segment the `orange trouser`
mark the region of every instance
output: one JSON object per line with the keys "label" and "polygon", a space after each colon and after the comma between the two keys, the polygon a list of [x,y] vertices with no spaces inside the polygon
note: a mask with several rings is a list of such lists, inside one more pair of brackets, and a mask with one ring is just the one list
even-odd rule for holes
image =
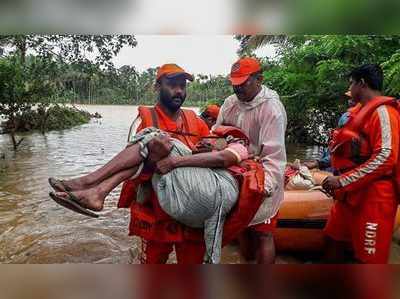
{"label": "orange trouser", "polygon": [[166,264],[170,254],[175,246],[177,261],[178,264],[202,264],[205,252],[205,247],[204,243],[186,241],[186,242],[173,243],[169,243],[152,241],[141,240],[143,245],[141,261],[144,264]]}

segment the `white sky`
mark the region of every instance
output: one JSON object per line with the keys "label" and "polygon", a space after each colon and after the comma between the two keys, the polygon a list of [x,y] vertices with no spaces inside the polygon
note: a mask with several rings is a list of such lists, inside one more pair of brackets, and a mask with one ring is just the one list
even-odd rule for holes
{"label": "white sky", "polygon": [[[166,63],[176,63],[190,73],[197,74],[226,75],[230,70],[231,66],[238,58],[236,52],[239,47],[239,43],[234,39],[232,35],[135,35],[138,42],[137,48],[123,48],[117,57],[113,61],[117,67],[124,65],[131,65],[141,72],[151,67],[156,67]],[[274,55],[274,48],[270,45],[256,51],[257,55],[262,57]]]}

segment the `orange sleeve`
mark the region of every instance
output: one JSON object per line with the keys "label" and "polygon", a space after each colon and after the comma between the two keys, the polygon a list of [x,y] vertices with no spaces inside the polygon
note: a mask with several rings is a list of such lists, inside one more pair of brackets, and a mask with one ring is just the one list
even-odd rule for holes
{"label": "orange sleeve", "polygon": [[368,132],[367,137],[371,145],[372,151],[372,155],[369,160],[352,170],[341,175],[339,180],[343,191],[351,191],[363,188],[373,181],[383,176],[389,176],[393,174],[394,167],[398,160],[399,150],[399,115],[397,111],[394,107],[384,105],[379,107],[372,115],[369,121]]}

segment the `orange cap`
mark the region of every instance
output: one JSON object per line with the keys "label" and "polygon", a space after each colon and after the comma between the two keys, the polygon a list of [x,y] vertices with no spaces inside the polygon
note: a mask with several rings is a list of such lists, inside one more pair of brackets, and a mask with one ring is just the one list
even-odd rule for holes
{"label": "orange cap", "polygon": [[218,118],[219,110],[220,112],[220,107],[216,105],[212,104],[214,105],[208,105],[204,111],[204,113],[205,113],[210,116],[216,119]]}
{"label": "orange cap", "polygon": [[164,75],[168,77],[168,78],[173,77],[180,75],[184,75],[187,80],[192,81],[194,80],[193,76],[177,65],[175,64],[165,64],[160,67],[159,68],[157,72],[156,79],[157,81]]}
{"label": "orange cap", "polygon": [[240,85],[244,83],[249,77],[252,74],[257,72],[261,70],[261,68],[260,64],[257,59],[252,58],[248,57],[250,58],[244,58],[240,59],[235,63],[233,65],[231,69],[230,77],[229,78],[233,86],[234,85]]}

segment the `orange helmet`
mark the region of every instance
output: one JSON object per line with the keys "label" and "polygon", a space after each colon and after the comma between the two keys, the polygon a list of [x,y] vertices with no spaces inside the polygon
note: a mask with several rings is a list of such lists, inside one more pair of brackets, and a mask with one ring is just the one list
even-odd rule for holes
{"label": "orange helmet", "polygon": [[218,118],[219,110],[220,112],[220,107],[214,104],[212,105],[208,105],[204,111],[203,113],[206,113],[207,115],[212,117],[216,119]]}

